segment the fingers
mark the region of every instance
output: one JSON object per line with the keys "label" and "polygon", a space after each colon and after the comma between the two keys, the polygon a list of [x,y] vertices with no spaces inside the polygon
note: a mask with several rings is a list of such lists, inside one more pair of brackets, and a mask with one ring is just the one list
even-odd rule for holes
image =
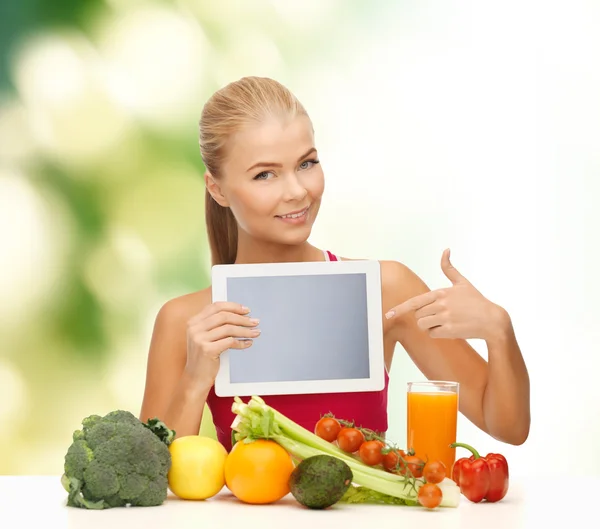
{"label": "fingers", "polygon": [[194,350],[209,357],[216,358],[227,349],[245,349],[251,347],[254,339],[260,335],[260,330],[256,329],[259,319],[248,317],[249,309],[237,303],[227,302],[216,302],[207,306],[199,313],[190,319],[187,324],[188,346],[188,351]]}
{"label": "fingers", "polygon": [[215,342],[229,337],[238,338],[257,338],[260,334],[260,330],[258,329],[233,325],[222,325],[204,334],[204,340],[208,342]]}
{"label": "fingers", "polygon": [[456,338],[456,326],[449,322],[446,317],[438,314],[438,315],[425,316],[417,320],[417,325],[421,330],[426,332],[431,338]]}
{"label": "fingers", "polygon": [[428,333],[431,338],[454,338],[455,327],[449,317],[449,313],[445,306],[444,300],[442,295],[442,299],[425,306],[417,310],[414,314],[418,328]]}
{"label": "fingers", "polygon": [[445,319],[440,315],[431,315],[423,317],[417,319],[417,326],[422,330],[426,331],[442,325],[445,323]]}
{"label": "fingers", "polygon": [[229,349],[247,349],[253,345],[253,340],[240,340],[232,337],[228,337],[217,341],[212,343],[212,346],[215,353],[218,356],[225,351]]}
{"label": "fingers", "polygon": [[238,303],[230,302],[214,302],[205,307],[202,311],[190,319],[188,323],[189,325],[193,325],[207,318],[220,312],[228,312],[241,315],[245,315],[249,313],[250,309]]}
{"label": "fingers", "polygon": [[438,314],[446,309],[438,299],[436,301],[418,309],[414,313],[414,315],[417,320],[424,317],[433,315]]}
{"label": "fingers", "polygon": [[229,312],[222,311],[197,322],[193,327],[195,327],[204,331],[209,331],[225,325],[232,325],[248,327],[256,327],[260,321],[255,318],[250,318],[247,316]]}
{"label": "fingers", "polygon": [[204,356],[211,358],[217,358],[220,354],[229,349],[247,349],[253,345],[253,339],[260,335],[260,331],[255,329],[250,329],[245,327],[231,326],[221,326],[209,332],[198,332],[193,335],[188,337],[188,351],[191,345]]}
{"label": "fingers", "polygon": [[450,249],[445,249],[442,255],[441,262],[441,266],[442,270],[445,275],[453,284],[457,284],[461,282],[467,282],[467,281],[450,262]]}
{"label": "fingers", "polygon": [[399,305],[389,310],[385,315],[387,319],[394,317],[399,317],[404,315],[411,311],[415,311],[423,307],[436,301],[439,295],[439,291],[430,291],[415,297],[411,298]]}

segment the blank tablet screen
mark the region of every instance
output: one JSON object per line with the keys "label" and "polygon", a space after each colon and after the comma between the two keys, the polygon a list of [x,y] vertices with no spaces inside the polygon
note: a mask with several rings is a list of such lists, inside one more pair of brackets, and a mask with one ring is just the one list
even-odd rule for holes
{"label": "blank tablet screen", "polygon": [[352,274],[260,277],[227,277],[227,299],[250,307],[252,317],[259,318],[261,334],[251,348],[243,350],[232,349],[228,351],[231,383],[271,382],[369,378],[369,357],[366,274],[360,273]]}

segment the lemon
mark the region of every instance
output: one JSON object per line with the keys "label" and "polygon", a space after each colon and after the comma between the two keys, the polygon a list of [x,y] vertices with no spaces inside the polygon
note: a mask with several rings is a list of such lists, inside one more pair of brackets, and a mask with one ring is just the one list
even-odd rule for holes
{"label": "lemon", "polygon": [[204,500],[217,494],[223,487],[225,483],[224,468],[228,453],[222,444],[211,438],[198,435],[191,435],[175,439],[169,446],[172,463],[168,475],[169,488],[177,497],[187,500]]}

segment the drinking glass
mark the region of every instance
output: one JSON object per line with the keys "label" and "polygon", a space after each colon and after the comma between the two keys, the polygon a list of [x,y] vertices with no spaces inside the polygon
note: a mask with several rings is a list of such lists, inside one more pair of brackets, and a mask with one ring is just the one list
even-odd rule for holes
{"label": "drinking glass", "polygon": [[407,449],[414,451],[415,455],[424,461],[442,461],[446,467],[446,476],[451,477],[452,467],[455,461],[455,449],[449,445],[456,442],[458,409],[459,382],[446,381],[427,381],[425,382],[409,382],[407,389]]}

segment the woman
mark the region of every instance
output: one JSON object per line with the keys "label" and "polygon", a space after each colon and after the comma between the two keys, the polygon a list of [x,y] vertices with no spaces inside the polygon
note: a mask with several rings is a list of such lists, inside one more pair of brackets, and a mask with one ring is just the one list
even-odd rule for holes
{"label": "woman", "polygon": [[[213,263],[299,262],[331,260],[337,257],[306,242],[318,213],[324,188],[324,178],[315,147],[312,124],[304,108],[286,88],[269,78],[244,78],[217,91],[204,107],[200,123],[200,149],[206,169],[205,213]],[[451,265],[448,249],[442,255],[441,266],[452,286],[431,292],[421,279],[403,264],[391,261],[381,261],[386,381],[384,391],[355,394],[287,395],[264,399],[310,430],[322,414],[328,412],[383,433],[387,430],[387,376],[396,344],[400,343],[427,379],[459,381],[461,389],[460,411],[477,426],[498,440],[515,445],[525,442],[530,426],[529,377],[507,312],[484,296]],[[210,407],[220,442],[231,448],[231,399],[216,397],[213,387],[222,351],[232,348],[252,348],[253,340],[261,338],[258,322],[247,316],[248,309],[232,302],[212,304],[210,288],[168,301],[157,315],[150,348],[141,418],[160,417],[181,436],[198,433],[205,404]],[[464,340],[474,338],[484,339],[489,350],[487,362]]]}

